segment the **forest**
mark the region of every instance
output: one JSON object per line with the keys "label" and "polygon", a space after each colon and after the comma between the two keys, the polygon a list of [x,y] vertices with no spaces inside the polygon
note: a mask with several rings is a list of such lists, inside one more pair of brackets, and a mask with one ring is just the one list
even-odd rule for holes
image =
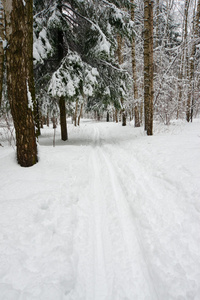
{"label": "forest", "polygon": [[64,142],[68,137],[66,118],[70,117],[75,126],[79,126],[81,117],[85,116],[99,120],[106,117],[107,121],[120,122],[126,127],[126,122],[134,120],[135,127],[143,126],[148,136],[153,134],[153,121],[158,121],[168,125],[172,119],[185,119],[190,122],[199,115],[199,75],[200,35],[199,31],[200,13],[200,1],[195,0],[179,1],[171,0],[141,1],[137,0],[109,1],[75,0],[71,1],[55,0],[14,1],[8,0],[1,3],[0,26],[1,39],[0,50],[0,125],[7,126],[9,131],[13,121],[15,132],[14,136],[17,149],[17,161],[22,166],[33,166],[37,161],[37,150],[36,141],[41,132],[43,125],[53,121],[53,127],[61,125],[61,138]]}
{"label": "forest", "polygon": [[0,0],[0,300],[200,300],[200,295],[200,75],[200,0]]}

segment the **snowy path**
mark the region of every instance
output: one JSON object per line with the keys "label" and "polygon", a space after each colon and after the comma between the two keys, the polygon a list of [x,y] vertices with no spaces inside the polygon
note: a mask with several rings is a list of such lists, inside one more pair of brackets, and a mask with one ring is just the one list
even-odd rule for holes
{"label": "snowy path", "polygon": [[[120,175],[112,163],[104,148],[99,135],[99,128],[94,126],[94,138],[87,170],[90,180],[85,192],[88,201],[82,203],[83,207],[81,209],[85,211],[87,206],[88,218],[91,219],[88,225],[86,222],[84,230],[83,229],[84,224],[81,222],[78,235],[81,236],[83,231],[88,231],[88,235],[86,240],[82,240],[83,244],[79,244],[78,248],[85,249],[84,252],[87,258],[87,262],[84,257],[80,257],[85,261],[80,261],[79,269],[81,282],[86,278],[88,288],[85,292],[83,299],[94,299],[98,300],[103,299],[131,299],[134,297],[138,297],[137,292],[138,288],[141,290],[140,295],[140,299],[145,299],[146,295],[151,295],[151,299],[157,299],[156,289],[151,278],[151,273],[149,265],[146,260],[141,239],[136,225],[134,221],[134,217],[127,202],[123,187],[120,181]],[[91,264],[90,268],[87,275],[84,273],[89,260]],[[77,299],[76,293],[73,299]]]}
{"label": "snowy path", "polygon": [[200,300],[200,294],[200,155],[200,122],[185,125],[176,124],[168,129],[157,127],[155,137],[146,137],[140,129],[135,129],[131,126],[122,129],[121,124],[86,122],[79,128],[70,127],[70,139],[67,143],[59,142],[59,135],[57,136],[56,147],[52,148],[52,134],[47,131],[40,140],[40,163],[32,168],[24,170],[15,164],[12,149],[1,148],[0,161],[2,170],[0,204],[0,300],[136,300]]}

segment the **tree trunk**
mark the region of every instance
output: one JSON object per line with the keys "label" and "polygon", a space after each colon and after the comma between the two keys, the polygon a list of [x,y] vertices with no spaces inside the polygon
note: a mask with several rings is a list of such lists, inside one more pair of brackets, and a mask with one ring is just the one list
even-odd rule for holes
{"label": "tree trunk", "polygon": [[159,6],[160,4],[159,2],[161,1],[157,0],[156,1],[156,40],[155,47],[157,48],[159,44],[158,41],[159,43],[159,18],[160,10]]}
{"label": "tree trunk", "polygon": [[[184,54],[184,58],[183,62],[186,68],[185,77],[186,80],[190,79],[189,78],[189,62],[188,45],[187,46],[188,38],[188,20],[189,12],[190,0],[185,0],[184,23],[184,39],[185,45]],[[187,96],[186,111],[186,119],[189,123],[190,119],[190,108],[191,104],[190,91],[189,91]]]}
{"label": "tree trunk", "polygon": [[153,1],[149,0],[145,0],[144,3],[144,101],[145,123],[145,130],[147,131],[147,135],[152,135],[153,133]]}
{"label": "tree trunk", "polygon": [[81,105],[80,113],[78,117],[78,126],[80,126],[80,120],[82,115],[83,107],[83,102]]}
{"label": "tree trunk", "polygon": [[60,116],[61,133],[61,139],[64,141],[68,140],[67,125],[66,118],[66,114],[65,99],[63,95],[59,100]]}
{"label": "tree trunk", "polygon": [[126,126],[126,113],[123,109],[122,114],[122,126]]}
{"label": "tree trunk", "polygon": [[[186,118],[189,123],[190,119],[192,123],[193,115],[194,98],[193,94],[194,90],[194,72],[195,62],[196,46],[197,40],[199,36],[199,34],[200,28],[199,30],[200,22],[200,0],[198,0],[197,5],[197,10],[194,9],[193,18],[193,36],[191,53],[190,58],[190,83],[188,99],[187,105],[187,109]],[[191,105],[191,109],[190,111],[190,107]]]}
{"label": "tree trunk", "polygon": [[27,42],[28,50],[28,57],[29,75],[28,84],[31,95],[33,106],[33,113],[34,121],[36,129],[36,137],[37,137],[41,134],[40,130],[40,126],[39,113],[38,104],[36,100],[35,89],[34,77],[33,62],[33,0],[26,0],[27,3],[30,3],[26,8],[27,17],[28,29],[29,30],[27,39],[28,43]]}
{"label": "tree trunk", "polygon": [[109,122],[109,112],[107,110],[107,116],[106,121]]}
{"label": "tree trunk", "polygon": [[[66,113],[65,100],[64,96],[61,96],[59,100],[60,116],[61,134],[61,139],[65,141],[68,139],[67,128],[66,117]],[[58,45],[57,52],[58,50],[58,62],[60,63],[64,56],[64,37],[63,30],[61,29],[59,29],[57,33]],[[61,2],[60,0],[58,2],[58,9],[62,15],[62,11]]]}
{"label": "tree trunk", "polygon": [[134,109],[135,123],[135,127],[140,127],[140,123],[139,110],[137,105],[136,103]]}
{"label": "tree trunk", "polygon": [[[32,10],[33,4],[32,0],[26,0],[26,4],[25,6],[22,0],[7,0],[3,2],[4,6],[6,25],[6,38],[9,46],[6,51],[7,61],[7,80],[8,96],[15,128],[16,136],[17,156],[17,160],[20,165],[24,167],[28,167],[34,165],[37,161],[37,148],[35,134],[35,130],[32,109],[33,109],[32,96],[31,91],[29,86],[31,82],[33,82],[32,74],[31,70],[30,61],[31,54],[33,50],[29,45],[32,33],[29,25],[33,23],[28,19],[34,17],[30,13]],[[31,86],[32,90],[35,86]]]}
{"label": "tree trunk", "polygon": [[[136,65],[136,61],[135,44],[135,37],[133,34],[132,43],[132,65],[133,81],[134,99],[135,104],[134,102],[135,109],[134,107],[135,117],[135,127],[140,127],[140,122],[138,106],[138,91],[137,80]],[[134,22],[135,17],[134,0],[132,0],[132,4],[133,4],[131,8],[131,20]]]}
{"label": "tree trunk", "polygon": [[153,69],[153,5],[154,1],[150,1],[149,6],[149,18],[150,34],[149,43],[150,61],[149,69],[150,75],[150,90],[149,109],[149,124],[147,130],[147,135],[153,135],[153,102],[154,98],[153,81],[154,76]]}
{"label": "tree trunk", "polygon": [[76,100],[75,110],[74,117],[74,125],[77,126],[77,119],[78,105],[78,100]]}
{"label": "tree trunk", "polygon": [[[121,36],[119,34],[117,37],[118,46],[117,53],[118,57],[118,61],[120,65],[123,63],[123,58],[122,47],[123,41]],[[123,98],[121,98],[121,102],[122,108],[121,112],[122,114],[122,126],[126,126],[126,115],[124,106],[124,102]]]}
{"label": "tree trunk", "polygon": [[4,35],[5,29],[4,16],[4,12],[2,4],[2,1],[0,0],[0,107],[1,109],[2,95],[3,82],[4,64],[4,53],[3,42],[5,38],[5,33]]}
{"label": "tree trunk", "polygon": [[119,110],[115,109],[115,120],[117,124],[118,122],[118,111]]}
{"label": "tree trunk", "polygon": [[47,120],[47,127],[49,127],[49,112],[47,110],[47,118],[46,116]]}

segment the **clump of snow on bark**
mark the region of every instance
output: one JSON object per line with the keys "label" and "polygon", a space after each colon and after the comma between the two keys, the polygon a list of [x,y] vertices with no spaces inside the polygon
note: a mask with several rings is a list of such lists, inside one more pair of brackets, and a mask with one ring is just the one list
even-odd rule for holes
{"label": "clump of snow on bark", "polygon": [[27,94],[28,102],[28,106],[32,111],[33,109],[33,103],[31,93],[29,89],[29,87],[28,80],[26,81],[27,89]]}

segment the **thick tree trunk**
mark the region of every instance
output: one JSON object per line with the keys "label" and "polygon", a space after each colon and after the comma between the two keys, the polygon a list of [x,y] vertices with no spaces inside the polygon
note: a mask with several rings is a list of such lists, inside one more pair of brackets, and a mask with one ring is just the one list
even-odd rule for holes
{"label": "thick tree trunk", "polygon": [[33,106],[30,87],[29,84],[33,81],[30,65],[30,57],[32,50],[29,45],[30,39],[29,35],[32,35],[32,31],[29,27],[31,23],[28,19],[33,17],[30,14],[33,4],[32,0],[26,0],[26,4],[25,6],[22,0],[7,0],[3,2],[4,4],[6,27],[6,38],[9,46],[6,51],[7,59],[7,78],[8,96],[10,103],[11,111],[14,123],[16,135],[17,156],[17,160],[20,165],[24,167],[28,167],[34,165],[37,161],[37,148],[36,143],[34,121],[32,112]]}
{"label": "thick tree trunk", "polygon": [[59,100],[60,116],[61,133],[61,139],[64,141],[68,140],[67,126],[66,117],[66,116],[65,99],[63,95]]}
{"label": "thick tree trunk", "polygon": [[1,109],[2,96],[3,80],[4,62],[4,55],[3,42],[5,38],[5,33],[4,35],[5,29],[4,16],[4,12],[2,4],[2,1],[0,0],[0,107]]}

